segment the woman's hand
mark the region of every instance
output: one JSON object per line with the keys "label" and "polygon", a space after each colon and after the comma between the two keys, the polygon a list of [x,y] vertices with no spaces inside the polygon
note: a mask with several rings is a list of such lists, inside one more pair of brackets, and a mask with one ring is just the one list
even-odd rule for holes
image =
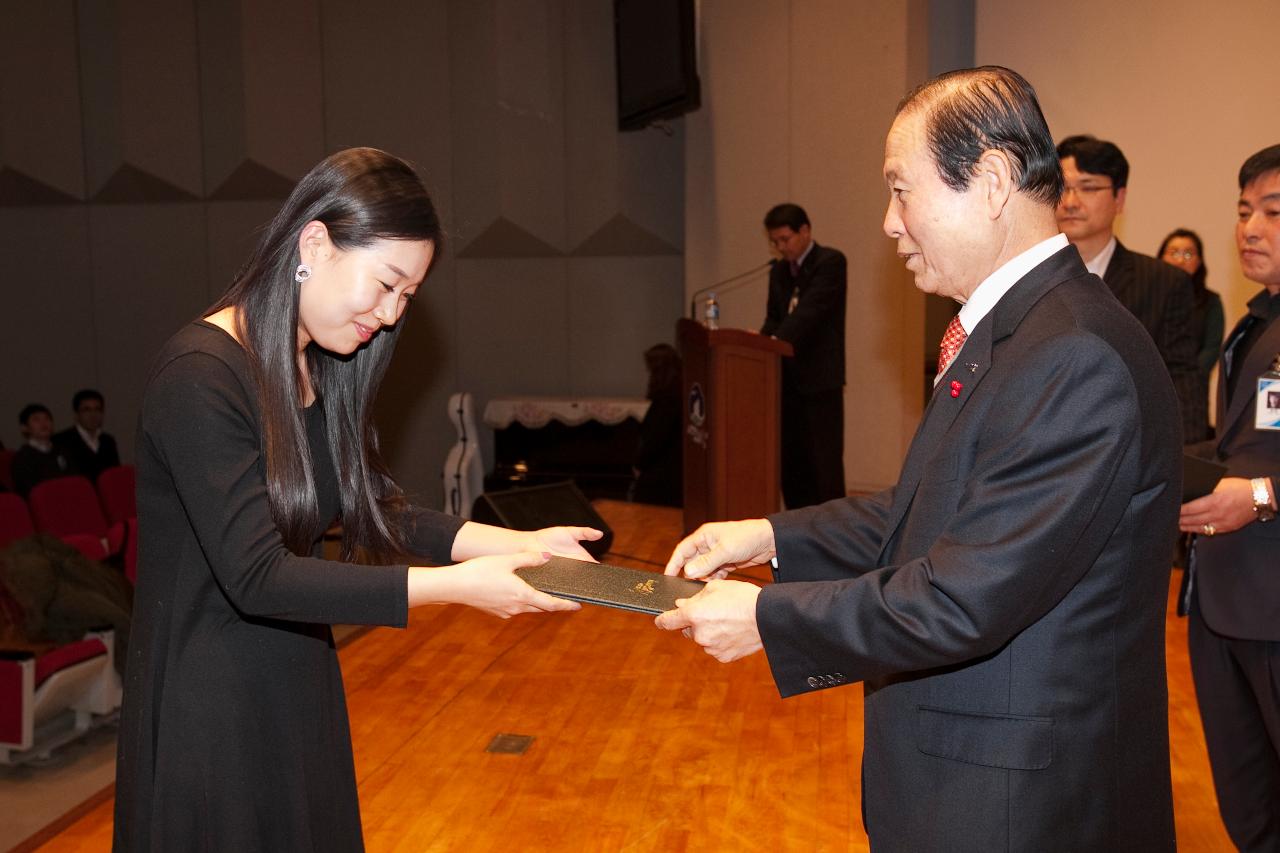
{"label": "woman's hand", "polygon": [[514,554],[486,556],[439,568],[411,568],[409,575],[409,606],[433,603],[454,603],[468,605],[504,619],[522,613],[579,610],[581,605],[536,590],[513,573],[519,568],[541,565],[551,556],[547,553],[523,552]]}
{"label": "woman's hand", "polygon": [[548,553],[586,561],[596,562],[580,544],[580,540],[593,541],[602,538],[603,532],[588,527],[570,526],[549,527],[534,531],[518,531],[467,521],[457,532],[451,553],[452,559],[459,562],[482,556],[523,552]]}
{"label": "woman's hand", "polygon": [[585,561],[598,562],[581,546],[580,541],[597,541],[604,535],[601,531],[589,527],[559,526],[546,528],[528,533],[529,543],[525,550],[538,551]]}

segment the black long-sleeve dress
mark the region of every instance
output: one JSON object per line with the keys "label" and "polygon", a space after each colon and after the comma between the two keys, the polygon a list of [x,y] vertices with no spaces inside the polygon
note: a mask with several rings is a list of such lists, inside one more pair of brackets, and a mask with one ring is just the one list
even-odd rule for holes
{"label": "black long-sleeve dress", "polygon": [[[119,742],[114,841],[116,851],[227,850],[361,850],[362,837],[343,684],[330,628],[331,623],[405,625],[408,611],[406,566],[360,566],[295,555],[286,549],[268,508],[258,403],[245,351],[223,330],[202,321],[184,328],[162,349],[146,388],[137,444],[137,483],[140,541],[133,638],[129,653]],[[306,418],[321,520],[338,517],[339,493],[320,405],[308,408]],[[417,509],[406,522],[413,531],[412,551],[439,563],[447,562],[461,519]],[[315,530],[318,554],[324,521]]]}

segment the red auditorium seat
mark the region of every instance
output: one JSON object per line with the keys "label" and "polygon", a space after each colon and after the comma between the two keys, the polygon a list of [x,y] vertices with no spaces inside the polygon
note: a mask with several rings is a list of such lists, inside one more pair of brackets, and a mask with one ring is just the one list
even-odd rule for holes
{"label": "red auditorium seat", "polygon": [[122,522],[137,515],[135,493],[135,468],[131,465],[120,465],[107,468],[100,472],[96,481],[96,486],[102,507],[109,523]]}
{"label": "red auditorium seat", "polygon": [[[52,749],[79,737],[92,728],[117,718],[122,694],[122,684],[114,665],[114,631],[107,629],[90,631],[80,640],[47,650],[43,645],[12,650],[0,647],[0,765],[18,765],[32,758],[47,758]],[[6,626],[2,634],[24,623],[24,614],[21,606],[0,581],[0,625]]]}
{"label": "red auditorium seat", "polygon": [[108,557],[105,543],[102,539],[91,534],[68,534],[61,537],[65,543],[75,548],[87,559],[98,561],[105,561]]}
{"label": "red auditorium seat", "polygon": [[4,547],[16,540],[33,534],[35,530],[26,502],[16,494],[5,492],[0,492],[0,547]]}
{"label": "red auditorium seat", "polygon": [[124,526],[121,522],[109,525],[103,514],[97,495],[88,479],[78,476],[68,476],[42,482],[33,487],[28,498],[31,512],[37,530],[64,538],[76,534],[87,534],[101,538],[109,554],[119,553],[124,537]]}
{"label": "red auditorium seat", "polygon": [[14,491],[14,484],[12,478],[12,461],[17,451],[4,449],[0,449],[0,487],[10,492]]}
{"label": "red auditorium seat", "polygon": [[117,716],[123,689],[113,663],[114,633],[110,630],[89,632],[82,640],[62,646],[38,656],[29,651],[0,651],[0,764],[16,765],[32,758],[47,758],[53,749],[81,736],[96,725],[114,720]]}

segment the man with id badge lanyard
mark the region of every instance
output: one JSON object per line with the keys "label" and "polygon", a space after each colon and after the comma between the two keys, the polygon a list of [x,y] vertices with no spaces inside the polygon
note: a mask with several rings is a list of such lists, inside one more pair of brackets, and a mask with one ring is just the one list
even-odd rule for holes
{"label": "man with id badge lanyard", "polygon": [[1280,145],[1273,145],[1251,156],[1241,168],[1236,237],[1243,273],[1264,288],[1248,302],[1248,312],[1226,339],[1220,363],[1216,437],[1194,449],[1227,464],[1227,472],[1213,493],[1182,505],[1180,529],[1196,534],[1187,592],[1190,657],[1221,816],[1232,840],[1242,851],[1280,850],[1280,522],[1275,521],[1280,473],[1280,281]]}

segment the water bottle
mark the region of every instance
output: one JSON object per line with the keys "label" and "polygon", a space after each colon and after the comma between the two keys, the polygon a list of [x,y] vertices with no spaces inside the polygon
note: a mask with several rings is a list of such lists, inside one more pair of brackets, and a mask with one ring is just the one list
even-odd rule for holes
{"label": "water bottle", "polygon": [[718,330],[720,311],[719,306],[714,293],[710,293],[705,301],[704,318],[704,324],[708,330]]}

